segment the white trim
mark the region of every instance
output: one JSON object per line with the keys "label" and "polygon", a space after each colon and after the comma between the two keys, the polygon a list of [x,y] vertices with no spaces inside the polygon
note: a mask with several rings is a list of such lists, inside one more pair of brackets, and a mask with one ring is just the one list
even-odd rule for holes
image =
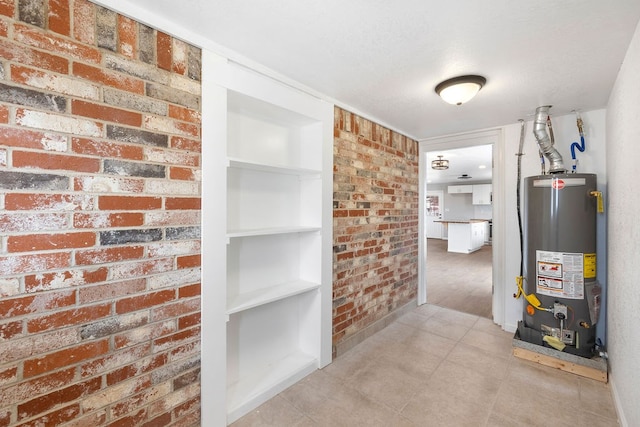
{"label": "white trim", "polygon": [[419,244],[418,289],[418,304],[424,304],[427,300],[426,268],[427,252],[427,243],[425,225],[425,200],[427,188],[426,181],[426,156],[429,151],[460,148],[479,145],[493,145],[493,171],[492,175],[493,189],[493,236],[492,240],[493,252],[493,266],[492,271],[494,288],[492,306],[493,321],[504,329],[510,331],[515,331],[515,325],[505,325],[505,315],[506,291],[504,251],[505,245],[505,231],[504,180],[505,158],[504,136],[502,128],[497,128],[440,137],[424,139],[419,141]]}
{"label": "white trim", "polygon": [[419,169],[419,211],[418,216],[419,220],[418,229],[418,276],[417,305],[424,305],[427,301],[426,278],[427,249],[426,244],[426,228],[425,221],[426,209],[425,205],[426,201],[426,152],[424,149],[424,144],[419,143],[419,155],[418,159]]}
{"label": "white trim", "polygon": [[613,374],[609,371],[609,383],[611,390],[617,417],[619,421],[620,427],[628,427],[629,425],[626,419],[622,406],[619,394],[615,383],[615,379]]}
{"label": "white trim", "polygon": [[[226,323],[228,319],[226,313],[226,286],[215,286],[220,283],[209,283],[208,278],[226,277],[226,251],[227,237],[223,228],[215,224],[227,224],[226,209],[218,209],[219,187],[226,188],[226,133],[227,99],[226,91],[211,79],[204,79],[201,90],[209,96],[203,97],[202,108],[203,117],[215,117],[217,120],[209,121],[210,125],[202,127],[202,159],[206,159],[207,167],[202,167],[202,188],[201,192],[202,212],[201,235],[208,237],[202,239],[201,300],[202,331],[201,336],[201,360],[206,361],[202,363],[201,376],[201,392],[202,410],[201,419],[206,421],[208,425],[227,425],[227,417]],[[203,51],[202,62],[203,72],[208,73],[226,63],[225,59]]]}

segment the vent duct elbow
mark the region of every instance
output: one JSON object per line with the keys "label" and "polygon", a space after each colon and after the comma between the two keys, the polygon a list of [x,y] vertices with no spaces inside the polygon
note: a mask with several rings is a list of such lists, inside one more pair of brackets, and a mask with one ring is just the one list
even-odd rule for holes
{"label": "vent duct elbow", "polygon": [[549,113],[550,106],[539,106],[536,110],[533,132],[539,146],[540,150],[549,161],[549,173],[553,174],[566,172],[562,157],[557,150],[553,147],[553,143],[550,138],[547,129],[547,120]]}

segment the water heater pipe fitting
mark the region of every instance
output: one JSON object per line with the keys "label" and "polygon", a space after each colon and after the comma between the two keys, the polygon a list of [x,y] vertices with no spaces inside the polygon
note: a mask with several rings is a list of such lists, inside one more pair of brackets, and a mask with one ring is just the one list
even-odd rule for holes
{"label": "water heater pipe fitting", "polygon": [[566,172],[562,157],[556,149],[555,149],[547,131],[547,120],[549,113],[550,105],[545,106],[541,106],[536,109],[533,132],[539,146],[540,150],[549,161],[549,173],[553,174]]}

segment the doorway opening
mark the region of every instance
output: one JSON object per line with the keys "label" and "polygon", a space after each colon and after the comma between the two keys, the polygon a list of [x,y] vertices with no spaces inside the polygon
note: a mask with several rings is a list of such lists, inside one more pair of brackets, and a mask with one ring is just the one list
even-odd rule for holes
{"label": "doorway opening", "polygon": [[[492,166],[492,144],[446,150],[428,151],[426,158],[427,169],[426,214],[427,260],[427,294],[429,303],[463,312],[488,318],[492,318],[492,262],[491,235],[492,213],[491,198]],[[447,169],[431,167],[433,161],[437,163],[444,158],[450,163]]]}
{"label": "doorway opening", "polygon": [[492,248],[489,244],[476,251],[469,254],[452,253],[447,251],[447,241],[440,239],[428,239],[427,246],[427,303],[491,319],[492,315],[493,286],[492,279]]}
{"label": "doorway opening", "polygon": [[[493,251],[502,246],[499,241],[495,246],[494,223],[502,200],[495,190],[503,187],[497,180],[502,175],[496,169],[494,159],[501,155],[502,145],[500,129],[420,141],[420,195],[421,199],[420,256],[418,304],[429,303],[488,318],[501,325],[504,318],[504,307],[499,302],[504,300],[504,287],[495,280],[503,274],[494,267],[500,267],[500,257]],[[449,169],[437,170],[431,167],[433,159],[449,159]],[[480,199],[487,188],[489,200]],[[467,239],[460,244],[460,235]],[[478,244],[478,233],[482,236]],[[474,185],[476,192],[474,200]]]}

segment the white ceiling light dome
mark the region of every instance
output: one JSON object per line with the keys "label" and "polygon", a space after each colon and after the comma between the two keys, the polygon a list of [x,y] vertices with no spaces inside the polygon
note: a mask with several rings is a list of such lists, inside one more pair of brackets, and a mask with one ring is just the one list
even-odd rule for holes
{"label": "white ceiling light dome", "polygon": [[435,88],[435,92],[447,103],[455,105],[460,105],[469,101],[475,96],[486,83],[486,78],[478,75],[465,75],[446,80],[438,84]]}

